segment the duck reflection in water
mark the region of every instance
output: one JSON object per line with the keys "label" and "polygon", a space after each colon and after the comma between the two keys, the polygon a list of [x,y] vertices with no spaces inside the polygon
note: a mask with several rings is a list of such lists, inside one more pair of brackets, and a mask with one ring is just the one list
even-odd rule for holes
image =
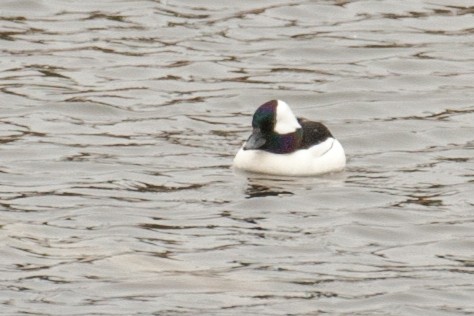
{"label": "duck reflection in water", "polygon": [[247,187],[245,191],[246,197],[248,199],[261,197],[276,196],[284,195],[288,196],[290,195],[294,195],[294,193],[283,188],[284,184],[282,183],[281,187],[276,185],[276,184],[284,181],[280,181],[273,179],[249,178],[248,179]]}

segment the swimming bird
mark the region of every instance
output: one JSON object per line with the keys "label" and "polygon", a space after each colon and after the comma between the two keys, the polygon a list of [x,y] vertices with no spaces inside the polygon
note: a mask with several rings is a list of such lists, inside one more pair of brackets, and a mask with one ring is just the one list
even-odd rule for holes
{"label": "swimming bird", "polygon": [[238,151],[233,162],[234,168],[252,172],[268,174],[292,176],[308,176],[340,171],[345,168],[346,160],[344,149],[337,139],[333,136],[327,127],[321,123],[295,117],[288,104],[280,100],[271,100],[260,106],[253,115],[252,124],[253,130],[251,135]]}

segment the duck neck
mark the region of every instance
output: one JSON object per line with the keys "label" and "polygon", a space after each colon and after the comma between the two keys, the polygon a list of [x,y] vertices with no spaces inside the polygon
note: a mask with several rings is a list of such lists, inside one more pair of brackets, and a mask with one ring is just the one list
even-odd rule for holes
{"label": "duck neck", "polygon": [[265,145],[261,147],[261,149],[269,152],[281,154],[290,153],[295,151],[301,147],[303,139],[303,132],[302,128],[298,128],[297,130],[291,133],[283,134],[279,134],[273,131],[265,135],[266,141]]}

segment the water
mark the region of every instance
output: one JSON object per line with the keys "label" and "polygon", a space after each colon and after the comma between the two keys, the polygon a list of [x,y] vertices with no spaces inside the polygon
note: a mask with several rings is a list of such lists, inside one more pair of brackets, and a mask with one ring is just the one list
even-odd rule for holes
{"label": "water", "polygon": [[[2,315],[464,315],[474,313],[474,103],[473,5],[469,0],[441,1],[248,1],[244,2],[188,1],[61,1],[7,0],[0,3],[0,310]],[[325,122],[347,151],[348,167],[343,173],[313,178],[289,178],[236,174],[230,167],[233,156],[250,131],[250,118],[257,106],[274,97],[287,101],[298,115]]]}

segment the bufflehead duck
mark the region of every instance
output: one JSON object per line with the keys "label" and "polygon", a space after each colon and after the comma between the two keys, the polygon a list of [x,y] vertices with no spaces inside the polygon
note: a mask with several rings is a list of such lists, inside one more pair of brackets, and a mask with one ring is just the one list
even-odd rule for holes
{"label": "bufflehead duck", "polygon": [[286,102],[279,100],[272,100],[261,105],[254,114],[252,122],[253,132],[237,153],[233,162],[234,167],[240,169],[252,172],[278,175],[299,176],[307,176],[339,171],[345,167],[346,161],[344,149],[340,143],[322,123],[310,121],[303,118],[296,118]]}

